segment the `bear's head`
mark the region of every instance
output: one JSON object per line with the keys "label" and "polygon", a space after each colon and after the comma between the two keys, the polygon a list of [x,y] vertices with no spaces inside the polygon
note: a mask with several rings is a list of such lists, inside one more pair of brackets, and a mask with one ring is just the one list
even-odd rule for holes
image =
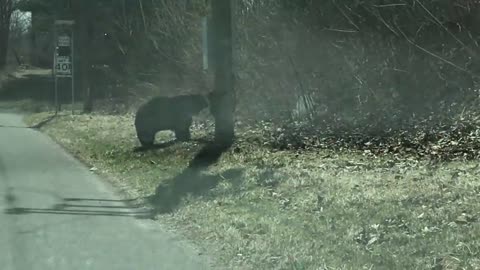
{"label": "bear's head", "polygon": [[191,108],[193,114],[195,114],[201,111],[209,106],[208,98],[202,95],[194,95],[191,100],[191,104],[190,108]]}

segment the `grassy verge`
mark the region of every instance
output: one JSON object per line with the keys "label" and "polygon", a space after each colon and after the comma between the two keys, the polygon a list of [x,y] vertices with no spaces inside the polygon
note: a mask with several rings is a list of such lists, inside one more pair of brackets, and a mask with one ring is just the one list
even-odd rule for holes
{"label": "grassy verge", "polygon": [[[300,152],[271,150],[260,143],[247,143],[241,140],[215,164],[203,172],[196,184],[207,179],[216,179],[216,184],[203,191],[181,196],[179,205],[172,214],[160,214],[159,219],[173,226],[200,244],[229,268],[238,267],[245,269],[480,269],[480,183],[478,162],[430,163],[407,158],[401,161],[385,158],[364,157],[362,153],[318,151]],[[178,144],[148,152],[132,152],[138,144],[135,136],[132,116],[63,115],[43,127],[43,131],[98,171],[110,175],[116,185],[130,192],[131,197],[152,195],[159,186],[173,185],[176,178],[188,165],[203,145],[199,142]],[[42,113],[29,116],[26,120],[31,124],[43,120],[47,115]],[[203,132],[195,132],[194,137],[203,137]]]}

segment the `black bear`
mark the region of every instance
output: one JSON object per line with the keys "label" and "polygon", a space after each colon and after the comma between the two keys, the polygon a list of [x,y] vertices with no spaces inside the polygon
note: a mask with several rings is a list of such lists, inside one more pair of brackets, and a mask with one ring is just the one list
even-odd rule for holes
{"label": "black bear", "polygon": [[192,116],[197,114],[202,110],[208,106],[207,96],[199,95],[183,95],[172,97],[155,97],[144,104],[140,106],[136,114],[135,121],[135,126],[138,138],[143,147],[153,146],[156,133],[165,130],[171,130],[175,132],[176,139],[180,141],[185,141],[190,140],[190,127],[192,123]]}

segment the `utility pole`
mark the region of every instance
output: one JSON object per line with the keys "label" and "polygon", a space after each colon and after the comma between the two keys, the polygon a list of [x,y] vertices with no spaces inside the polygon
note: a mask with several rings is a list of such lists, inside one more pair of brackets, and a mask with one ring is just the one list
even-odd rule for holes
{"label": "utility pole", "polygon": [[214,71],[214,91],[210,97],[211,105],[211,111],[215,119],[215,141],[224,145],[232,145],[234,138],[234,122],[235,98],[233,77],[232,28],[232,5],[231,0],[211,0],[212,20],[213,40],[213,54],[214,61],[213,65]]}
{"label": "utility pole", "polygon": [[81,84],[83,92],[83,113],[91,113],[93,110],[93,98],[91,89],[92,85],[90,79],[91,72],[90,63],[90,38],[89,31],[92,27],[90,18],[89,14],[94,11],[88,9],[87,2],[83,1],[79,3],[80,7],[80,11],[78,15],[80,22],[79,28],[78,28],[81,45],[80,51],[80,62]]}
{"label": "utility pole", "polygon": [[90,44],[89,28],[91,27],[91,13],[96,11],[91,9],[94,7],[93,1],[75,0],[66,0],[72,11],[72,17],[78,22],[76,27],[77,39],[77,45],[78,60],[79,73],[78,71],[79,79],[78,84],[80,87],[80,91],[83,98],[83,113],[90,113],[93,109],[93,102],[91,93],[90,70],[90,54],[89,50],[91,49]]}

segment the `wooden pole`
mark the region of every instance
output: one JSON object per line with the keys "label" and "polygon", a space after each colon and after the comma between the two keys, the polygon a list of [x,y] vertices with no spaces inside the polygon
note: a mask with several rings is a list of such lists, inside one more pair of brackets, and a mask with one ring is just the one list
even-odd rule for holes
{"label": "wooden pole", "polygon": [[215,119],[215,141],[224,144],[229,144],[233,143],[234,137],[234,121],[235,99],[233,79],[232,34],[232,17],[231,0],[211,0],[212,7],[213,37],[214,48],[213,52],[214,61],[213,65],[214,71],[214,92],[210,95],[211,107],[211,111]]}

